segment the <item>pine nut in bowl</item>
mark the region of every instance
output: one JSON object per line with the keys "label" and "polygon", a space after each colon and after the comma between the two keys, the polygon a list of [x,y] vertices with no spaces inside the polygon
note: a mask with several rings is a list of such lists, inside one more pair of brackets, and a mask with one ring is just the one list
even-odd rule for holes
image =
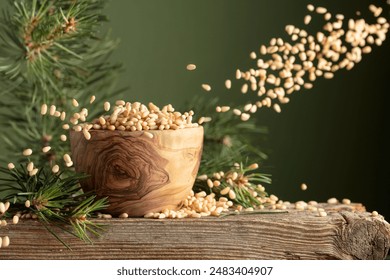
{"label": "pine nut in bowl", "polygon": [[98,197],[108,197],[110,206],[107,210],[110,214],[118,215],[125,212],[130,216],[142,216],[147,213],[160,211],[164,209],[176,209],[182,200],[184,200],[191,190],[196,177],[200,162],[203,144],[203,126],[172,130],[125,131],[115,130],[97,130],[91,129],[87,138],[82,131],[71,131],[70,137],[72,152],[72,158],[77,172],[85,173],[90,176],[81,182],[84,191],[94,191]]}

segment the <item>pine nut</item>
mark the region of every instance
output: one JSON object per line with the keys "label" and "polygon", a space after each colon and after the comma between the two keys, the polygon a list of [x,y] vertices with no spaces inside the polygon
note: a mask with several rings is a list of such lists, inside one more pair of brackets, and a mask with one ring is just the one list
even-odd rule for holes
{"label": "pine nut", "polygon": [[211,91],[211,86],[207,84],[203,84],[201,85],[204,90],[208,92]]}
{"label": "pine nut", "polygon": [[97,96],[93,95],[90,97],[90,99],[89,103],[91,104],[95,101],[96,97]]}
{"label": "pine nut", "polygon": [[60,136],[60,140],[64,142],[67,140],[67,136],[63,134]]}
{"label": "pine nut", "polygon": [[28,208],[32,205],[31,204],[29,200],[26,200],[25,203],[25,207]]}
{"label": "pine nut", "polygon": [[375,217],[379,216],[379,213],[376,211],[374,211],[371,213],[373,217]]}
{"label": "pine nut", "polygon": [[33,162],[29,162],[27,166],[27,171],[30,172],[34,169],[34,165]]}
{"label": "pine nut", "polygon": [[342,201],[342,203],[347,205],[351,204],[351,200],[346,198],[345,197]]}
{"label": "pine nut", "polygon": [[2,247],[5,248],[9,246],[10,242],[10,240],[8,236],[6,236],[2,238]]}
{"label": "pine nut", "polygon": [[52,173],[53,173],[55,174],[59,172],[59,168],[60,169],[58,165],[54,165],[52,168]]}
{"label": "pine nut", "polygon": [[63,158],[66,163],[71,162],[72,161],[70,156],[68,155],[70,154],[64,154]]}
{"label": "pine nut", "polygon": [[55,116],[54,115],[56,111],[56,106],[55,105],[51,105],[50,108],[49,113],[51,116]]}
{"label": "pine nut", "polygon": [[326,217],[327,215],[328,214],[324,211],[319,211],[318,214],[320,217]]}
{"label": "pine nut", "polygon": [[47,114],[48,108],[47,104],[42,104],[41,109],[41,115],[46,115]]}
{"label": "pine nut", "polygon": [[335,198],[329,198],[327,201],[328,204],[337,204],[338,202],[339,201]]}
{"label": "pine nut", "polygon": [[188,64],[186,67],[187,70],[192,71],[196,69],[196,65],[194,64]]}
{"label": "pine nut", "polygon": [[91,135],[89,131],[85,129],[83,129],[83,134],[86,140],[90,140],[91,139]]}
{"label": "pine nut", "polygon": [[106,101],[104,104],[104,109],[105,111],[109,111],[110,109],[110,103]]}
{"label": "pine nut", "polygon": [[75,107],[79,107],[79,104],[77,100],[73,98],[72,101],[72,105]]}
{"label": "pine nut", "polygon": [[300,187],[302,191],[303,189],[303,191],[307,190],[307,185],[304,183],[302,183]]}
{"label": "pine nut", "polygon": [[145,131],[144,134],[145,136],[151,139],[155,136],[151,133],[149,132],[147,132]]}
{"label": "pine nut", "polygon": [[15,168],[15,165],[12,163],[8,163],[7,167],[8,167],[9,170],[11,170]]}
{"label": "pine nut", "polygon": [[13,221],[12,219],[13,223],[14,224],[18,224],[19,220],[19,216],[15,216],[17,215],[13,216]]}
{"label": "pine nut", "polygon": [[6,212],[4,203],[2,202],[0,202],[0,213],[2,214]]}
{"label": "pine nut", "polygon": [[241,115],[241,119],[242,121],[246,121],[249,120],[250,116],[250,115],[246,113],[242,113]]}
{"label": "pine nut", "polygon": [[310,15],[306,15],[304,19],[304,24],[307,25],[309,24],[311,20],[311,16]]}
{"label": "pine nut", "polygon": [[32,149],[25,149],[23,152],[23,156],[30,156],[32,153]]}
{"label": "pine nut", "polygon": [[316,9],[315,8],[312,4],[308,4],[307,7],[307,9],[311,12],[312,12]]}
{"label": "pine nut", "polygon": [[232,81],[228,79],[228,80],[225,81],[225,86],[227,89],[231,89],[231,84],[232,86],[231,82]]}
{"label": "pine nut", "polygon": [[123,213],[119,215],[119,218],[128,218],[128,214],[127,213]]}
{"label": "pine nut", "polygon": [[225,187],[227,188],[222,189],[220,192],[221,195],[225,195],[229,193],[230,189],[230,187]]}

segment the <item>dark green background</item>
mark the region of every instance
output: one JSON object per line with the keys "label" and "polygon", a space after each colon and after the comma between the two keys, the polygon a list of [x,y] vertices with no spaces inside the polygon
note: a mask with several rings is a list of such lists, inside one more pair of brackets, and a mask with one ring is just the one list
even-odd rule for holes
{"label": "dark green background", "polygon": [[[277,114],[270,110],[262,110],[256,114],[260,124],[268,125],[270,131],[267,147],[273,151],[264,168],[273,174],[273,184],[267,189],[284,200],[314,200],[323,201],[332,196],[341,199],[345,197],[364,203],[370,211],[377,210],[390,219],[389,137],[384,134],[389,127],[389,40],[380,47],[374,47],[372,53],[363,57],[363,61],[351,71],[339,70],[333,80],[318,79],[313,90],[294,93],[290,103],[282,107],[282,114]],[[284,29],[285,25],[292,24],[302,27],[308,1],[272,0],[111,0],[106,11],[111,21],[112,36],[122,40],[114,59],[123,62],[126,69],[121,80],[121,85],[128,85],[129,89],[125,95],[127,100],[152,101],[160,105],[167,103],[181,105],[192,96],[210,95],[219,96],[228,103],[245,104],[250,96],[242,96],[237,82],[229,93],[224,88],[224,79],[234,77],[235,69],[248,69],[255,66],[248,54],[253,50],[258,51],[260,44],[266,44],[273,37],[287,38]],[[389,18],[389,10],[386,1],[345,1],[311,1],[311,3],[325,6],[333,13],[342,13],[349,17],[355,17],[358,10],[370,20],[374,21],[367,9],[370,2],[384,7],[384,15]],[[321,19],[312,21],[309,31],[316,32],[322,27]],[[202,92],[200,83],[210,83],[214,90],[210,93]],[[195,63],[198,67],[196,71],[188,72],[184,67],[189,63]],[[299,187],[303,181],[310,187],[303,193]]]}

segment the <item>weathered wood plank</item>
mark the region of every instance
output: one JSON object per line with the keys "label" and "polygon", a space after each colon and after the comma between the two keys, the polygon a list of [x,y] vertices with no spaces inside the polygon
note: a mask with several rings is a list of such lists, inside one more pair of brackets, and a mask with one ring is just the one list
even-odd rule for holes
{"label": "weathered wood plank", "polygon": [[325,206],[329,212],[327,217],[319,217],[313,212],[292,210],[285,214],[247,215],[230,216],[223,218],[207,217],[209,218],[176,220],[124,219],[97,220],[107,226],[106,232],[90,246],[65,234],[59,235],[72,247],[72,251],[68,250],[49,234],[36,220],[25,220],[17,225],[11,225],[0,229],[0,236],[9,235],[11,239],[11,246],[0,249],[0,259],[385,259],[390,246],[390,225],[381,217],[372,217],[370,213],[352,211],[349,206]]}

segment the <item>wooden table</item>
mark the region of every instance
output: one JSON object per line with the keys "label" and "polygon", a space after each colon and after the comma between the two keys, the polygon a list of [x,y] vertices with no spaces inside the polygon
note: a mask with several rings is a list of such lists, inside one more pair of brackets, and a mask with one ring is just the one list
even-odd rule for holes
{"label": "wooden table", "polygon": [[71,236],[61,233],[60,237],[71,246],[72,250],[68,250],[52,236],[36,220],[22,220],[18,225],[9,225],[0,229],[0,236],[9,235],[11,240],[9,248],[0,248],[0,259],[384,259],[387,255],[390,245],[390,225],[380,216],[375,217],[365,211],[361,204],[354,204],[350,206],[321,204],[329,212],[327,217],[320,217],[314,212],[289,209],[289,213],[277,214],[237,215],[221,218],[211,217],[196,219],[169,220],[165,219],[158,220],[138,218],[101,220],[96,221],[107,225],[106,231],[100,238],[94,239],[94,245],[86,244]]}

